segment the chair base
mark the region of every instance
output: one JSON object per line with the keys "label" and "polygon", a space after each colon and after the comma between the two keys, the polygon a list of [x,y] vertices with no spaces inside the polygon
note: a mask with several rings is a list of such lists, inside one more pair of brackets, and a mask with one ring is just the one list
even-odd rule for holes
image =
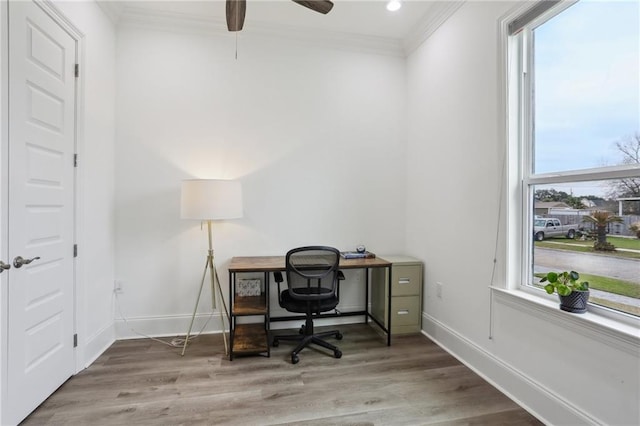
{"label": "chair base", "polygon": [[334,357],[337,358],[342,358],[342,353],[339,348],[324,340],[325,337],[334,337],[339,341],[343,337],[339,330],[328,331],[317,333],[313,333],[313,324],[306,323],[308,324],[303,325],[299,333],[295,335],[278,335],[274,336],[272,346],[275,347],[279,346],[279,341],[295,341],[299,342],[295,349],[291,353],[291,360],[293,365],[299,362],[299,358],[298,354],[306,347],[311,344],[314,344],[333,351]]}

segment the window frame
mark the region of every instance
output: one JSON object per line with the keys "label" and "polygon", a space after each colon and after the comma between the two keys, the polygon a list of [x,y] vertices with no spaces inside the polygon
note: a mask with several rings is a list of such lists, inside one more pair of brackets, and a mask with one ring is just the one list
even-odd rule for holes
{"label": "window frame", "polygon": [[[533,170],[533,91],[534,73],[533,40],[532,31],[579,1],[568,0],[554,3],[541,1],[518,6],[500,20],[499,36],[500,78],[501,97],[504,103],[501,110],[506,139],[505,167],[507,192],[505,199],[507,213],[506,262],[507,290],[525,293],[525,300],[538,299],[557,302],[557,295],[551,295],[530,285],[532,274],[533,236],[529,224],[533,223],[533,188],[537,185],[617,179],[627,177],[640,177],[640,167],[629,165],[624,165],[536,174]],[[600,322],[611,328],[640,327],[640,317],[605,307],[589,303],[588,321]],[[521,26],[513,33],[512,26],[517,21]],[[531,18],[532,13],[537,8],[543,12]],[[529,21],[522,25],[522,18],[528,15]],[[541,8],[543,2],[548,4]]]}

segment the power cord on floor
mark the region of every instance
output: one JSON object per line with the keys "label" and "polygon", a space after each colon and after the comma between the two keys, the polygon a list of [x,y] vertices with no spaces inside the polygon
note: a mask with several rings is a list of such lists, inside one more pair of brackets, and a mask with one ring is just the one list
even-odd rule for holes
{"label": "power cord on floor", "polygon": [[[174,338],[170,341],[167,341],[147,335],[136,330],[130,325],[122,311],[117,291],[114,291],[115,298],[116,302],[116,307],[119,314],[120,318],[125,324],[130,331],[135,334],[152,340],[171,347],[179,348],[183,347],[186,339],[186,337],[178,337]],[[214,312],[212,311],[204,324],[197,334],[189,337],[189,343],[194,340],[198,338],[202,333],[213,316]]]}

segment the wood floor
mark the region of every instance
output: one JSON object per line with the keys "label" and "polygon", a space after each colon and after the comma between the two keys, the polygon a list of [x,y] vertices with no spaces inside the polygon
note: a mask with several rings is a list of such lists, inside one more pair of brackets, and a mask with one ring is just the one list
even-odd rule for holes
{"label": "wood floor", "polygon": [[24,421],[25,425],[350,425],[537,425],[541,423],[450,355],[422,335],[394,337],[391,348],[369,325],[339,325],[345,339],[337,342],[343,353],[341,360],[316,350],[304,349],[297,365],[290,364],[291,345],[284,342],[272,350],[270,358],[261,356],[237,357],[231,362],[225,357],[222,335],[201,336],[189,346],[183,358],[178,350],[147,339],[118,341],[88,368],[69,380]]}

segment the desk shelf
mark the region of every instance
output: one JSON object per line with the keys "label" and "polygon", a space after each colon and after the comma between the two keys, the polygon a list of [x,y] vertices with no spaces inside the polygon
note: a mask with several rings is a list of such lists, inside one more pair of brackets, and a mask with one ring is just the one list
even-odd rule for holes
{"label": "desk shelf", "polygon": [[269,348],[267,332],[263,324],[237,324],[233,332],[233,354],[246,354],[267,353],[269,352]]}
{"label": "desk shelf", "polygon": [[[246,285],[238,285],[240,279],[234,270],[230,267],[229,278],[230,312],[230,360],[234,359],[234,355],[253,354],[265,354],[270,357],[269,334],[269,276],[267,272],[262,272],[263,276],[259,281],[261,288],[259,296],[240,295],[238,286],[246,291]],[[247,278],[253,281],[258,281],[258,277],[254,275]],[[248,317],[260,317],[259,322],[255,322],[257,318]]]}
{"label": "desk shelf", "polygon": [[260,315],[266,315],[268,312],[265,293],[262,293],[261,296],[236,296],[234,300],[233,311],[233,315],[237,316]]}

